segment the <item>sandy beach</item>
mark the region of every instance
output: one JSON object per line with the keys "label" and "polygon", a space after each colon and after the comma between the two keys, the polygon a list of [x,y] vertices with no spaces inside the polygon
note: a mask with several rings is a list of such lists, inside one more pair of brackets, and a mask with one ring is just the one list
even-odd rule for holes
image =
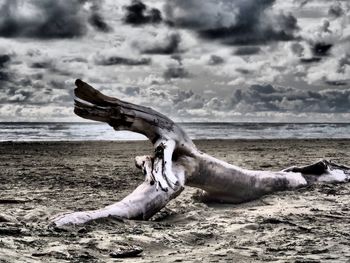
{"label": "sandy beach", "polygon": [[[52,142],[18,143],[8,142],[0,143],[0,262],[350,262],[350,184],[325,184],[269,195],[255,201],[238,205],[218,204],[203,204],[193,197],[197,190],[188,187],[183,193],[149,221],[137,221],[104,219],[84,225],[56,229],[49,226],[49,218],[61,213],[99,208],[119,200],[135,188],[142,180],[142,174],[134,165],[134,156],[152,153],[151,145],[145,141],[133,142]],[[248,168],[267,170],[279,170],[288,166],[309,164],[324,157],[350,166],[350,140],[205,140],[195,142],[199,149],[225,161]],[[114,259],[110,253],[134,246],[142,247],[143,251],[137,258]]]}

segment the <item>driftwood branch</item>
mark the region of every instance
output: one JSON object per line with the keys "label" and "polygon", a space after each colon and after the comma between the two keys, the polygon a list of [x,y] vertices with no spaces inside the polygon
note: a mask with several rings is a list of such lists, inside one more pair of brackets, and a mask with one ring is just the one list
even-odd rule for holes
{"label": "driftwood branch", "polygon": [[147,136],[154,146],[154,152],[152,156],[140,156],[135,158],[135,165],[141,169],[146,180],[129,195],[119,202],[101,209],[91,211],[79,212],[63,215],[54,219],[54,223],[59,226],[66,224],[79,224],[98,218],[111,216],[132,219],[148,219],[162,208],[172,199],[180,194],[185,185],[199,188],[203,190],[203,196],[207,200],[225,202],[238,203],[256,199],[268,193],[300,187],[317,182],[344,182],[350,179],[350,171],[349,167],[334,164],[327,161],[322,161],[309,166],[288,168],[279,172],[247,170],[227,163],[199,151],[191,140],[179,126],[167,117],[150,108],[145,107],[126,102],[103,94],[81,80],[77,80],[75,92],[76,97],[74,111],[79,117],[107,123],[116,130],[127,130],[139,133]]}

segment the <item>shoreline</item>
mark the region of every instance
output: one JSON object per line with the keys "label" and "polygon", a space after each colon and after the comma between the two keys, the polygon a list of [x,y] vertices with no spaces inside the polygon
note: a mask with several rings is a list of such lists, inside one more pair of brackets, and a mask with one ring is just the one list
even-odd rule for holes
{"label": "shoreline", "polygon": [[[250,141],[255,141],[259,142],[264,141],[295,141],[334,141],[350,141],[350,138],[239,138],[235,139],[229,138],[228,139],[224,138],[209,138],[207,139],[192,139],[193,142],[212,141],[235,141],[239,142]],[[146,139],[141,139],[137,140],[133,139],[134,140],[9,140],[1,141],[0,139],[0,144],[4,144],[37,143],[81,143],[85,142],[92,143],[120,143],[118,142],[125,143],[129,143],[146,142],[150,140]]]}

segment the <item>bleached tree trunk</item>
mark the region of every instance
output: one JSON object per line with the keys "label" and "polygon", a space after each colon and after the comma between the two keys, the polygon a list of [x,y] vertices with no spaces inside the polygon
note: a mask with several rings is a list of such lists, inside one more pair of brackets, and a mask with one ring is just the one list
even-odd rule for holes
{"label": "bleached tree trunk", "polygon": [[238,203],[256,199],[268,193],[301,187],[318,181],[331,181],[344,182],[350,179],[350,167],[337,165],[327,161],[321,161],[306,167],[291,167],[279,172],[247,170],[227,163],[199,151],[191,140],[181,128],[167,117],[149,108],[122,101],[116,98],[106,96],[81,80],[77,80],[75,92],[76,98],[74,111],[79,117],[108,123],[116,130],[127,130],[139,133],[148,137],[154,146],[154,153],[150,156],[140,156],[135,158],[135,165],[141,169],[145,177],[145,181],[130,194],[121,201],[101,209],[67,214],[55,218],[54,223],[58,226],[66,224],[79,224],[99,218],[111,216],[132,219],[142,219],[147,220],[162,208],[172,199],[178,196],[186,185],[203,189],[203,198],[207,200],[225,202]]}

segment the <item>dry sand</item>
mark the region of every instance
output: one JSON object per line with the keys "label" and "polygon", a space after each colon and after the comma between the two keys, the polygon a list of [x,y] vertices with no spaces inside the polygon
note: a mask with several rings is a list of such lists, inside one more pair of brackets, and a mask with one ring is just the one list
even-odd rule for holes
{"label": "dry sand", "polygon": [[[151,147],[148,142],[102,142],[12,143],[0,143],[0,262],[275,262],[350,262],[350,184],[326,184],[270,195],[256,201],[239,205],[213,204],[209,205],[197,202],[192,196],[197,190],[189,188],[149,222],[106,219],[80,226],[58,229],[48,228],[48,218],[63,212],[98,208],[112,203],[120,199],[136,187],[142,181],[142,175],[134,166],[133,156],[150,153]],[[214,140],[196,142],[199,149],[234,164],[256,169],[277,170],[293,165],[302,165],[326,158],[350,165],[350,140],[279,140],[237,141]],[[144,249],[140,257],[116,260],[110,256],[111,252],[136,244]]]}

